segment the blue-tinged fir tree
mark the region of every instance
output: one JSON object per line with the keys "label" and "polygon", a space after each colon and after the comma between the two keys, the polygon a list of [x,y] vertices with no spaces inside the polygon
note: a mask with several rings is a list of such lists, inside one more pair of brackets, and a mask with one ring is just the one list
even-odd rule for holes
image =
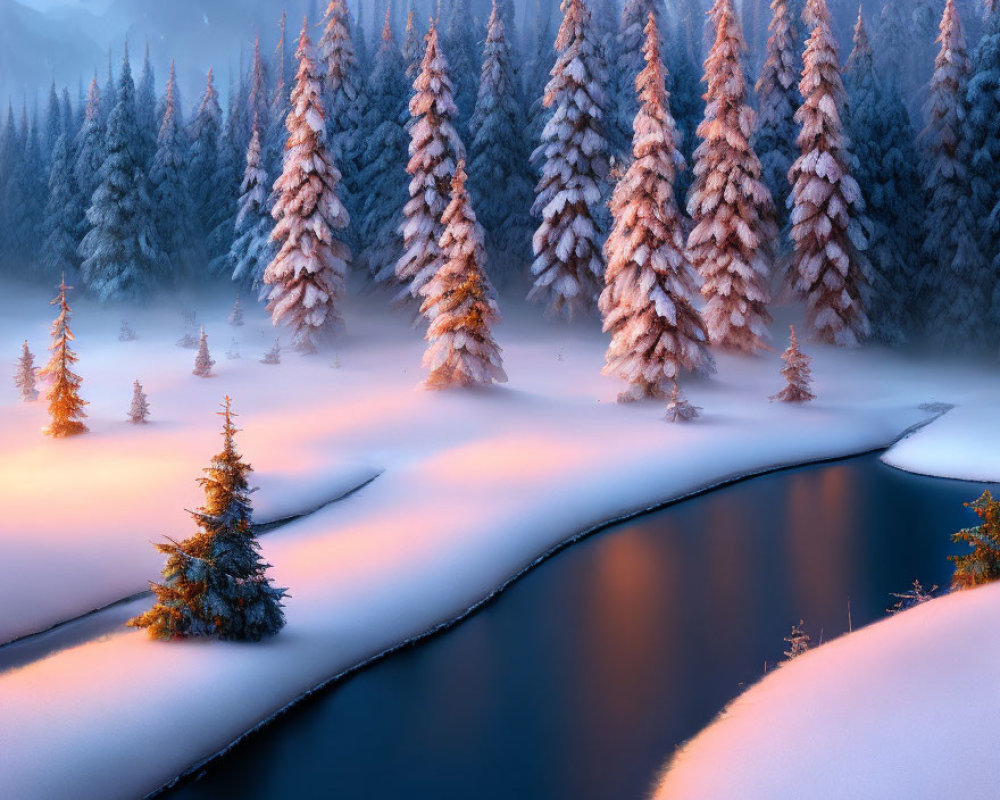
{"label": "blue-tinged fir tree", "polygon": [[540,144],[543,131],[551,112],[545,106],[545,91],[556,56],[552,43],[554,39],[551,23],[551,10],[545,0],[535,0],[535,19],[528,63],[524,78],[525,92],[528,103],[528,108],[526,133],[529,147],[533,149]]}
{"label": "blue-tinged fir tree", "polygon": [[80,252],[84,259],[80,269],[86,287],[103,302],[144,299],[148,297],[161,275],[163,256],[159,249],[146,175],[139,160],[137,144],[139,137],[136,115],[134,83],[126,49],[117,94],[117,103],[109,118],[106,133],[107,154],[100,173],[101,179],[87,212],[88,232],[81,245]]}
{"label": "blue-tinged fir tree", "polygon": [[22,112],[19,146],[8,184],[7,207],[7,224],[10,235],[10,256],[15,272],[27,276],[38,262],[38,238],[43,225],[44,211],[48,190],[47,185],[48,175],[42,151],[41,137],[37,115],[29,126],[26,106]]}
{"label": "blue-tinged fir tree", "polygon": [[361,247],[359,252],[370,274],[383,284],[395,283],[394,267],[402,253],[403,239],[399,232],[403,208],[408,200],[406,164],[408,159],[408,136],[405,125],[408,115],[409,88],[406,78],[406,63],[393,37],[387,14],[382,36],[382,44],[375,57],[374,64],[366,89],[369,100],[362,128],[365,132],[359,154],[359,183],[366,188],[360,198],[359,212],[356,221]]}
{"label": "blue-tinged fir tree", "polygon": [[189,191],[192,203],[193,229],[200,252],[199,260],[207,264],[209,257],[209,237],[213,230],[218,211],[217,206],[223,199],[216,181],[219,159],[220,140],[222,133],[222,114],[217,90],[214,84],[214,75],[211,68],[208,73],[207,82],[199,107],[189,127],[188,135],[190,143],[187,172]]}
{"label": "blue-tinged fir tree", "polygon": [[289,70],[286,43],[286,33],[287,15],[283,12],[281,17],[279,41],[274,55],[275,71],[275,84],[270,100],[269,112],[270,118],[269,126],[264,135],[264,164],[268,175],[276,175],[281,171],[283,155],[287,136],[285,121],[290,110],[290,94],[291,88],[288,83]]}
{"label": "blue-tinged fir tree", "polygon": [[205,504],[191,514],[199,529],[197,534],[182,542],[171,541],[156,547],[167,557],[162,583],[151,585],[158,602],[149,611],[129,621],[130,626],[148,630],[153,638],[169,640],[197,637],[217,637],[224,640],[257,641],[277,634],[285,624],[281,601],[287,592],[274,586],[267,576],[268,564],[263,561],[253,527],[252,492],[249,481],[252,468],[236,449],[235,437],[239,430],[235,425],[230,397],[226,397],[222,408],[224,449],[215,456],[199,483],[205,494]]}
{"label": "blue-tinged fir tree", "polygon": [[100,93],[100,113],[102,126],[106,128],[111,114],[117,103],[117,88],[113,72],[112,57],[111,49],[109,47],[108,56],[108,67],[106,80],[103,88]]}
{"label": "blue-tinged fir tree", "polygon": [[136,95],[137,121],[139,132],[139,159],[147,171],[156,149],[158,127],[156,107],[157,103],[154,71],[150,61],[149,46],[147,41],[143,69],[137,86]]}
{"label": "blue-tinged fir tree", "polygon": [[78,247],[82,221],[78,216],[80,209],[70,158],[68,136],[64,133],[57,138],[50,161],[48,186],[49,192],[44,214],[43,241],[41,255],[41,274],[47,281],[74,275],[79,265]]}
{"label": "blue-tinged fir tree", "polygon": [[412,83],[419,71],[423,55],[422,35],[416,24],[413,0],[409,1],[404,39],[402,47],[402,54],[406,68],[406,79]]}
{"label": "blue-tinged fir tree", "polygon": [[468,0],[454,0],[451,6],[441,43],[450,68],[450,73],[454,87],[454,97],[458,112],[457,129],[463,141],[469,141],[469,125],[475,106],[477,91],[476,77],[479,58],[475,35],[473,31],[472,18]]}
{"label": "blue-tinged fir tree", "polygon": [[149,179],[157,237],[164,261],[162,267],[168,283],[176,284],[191,272],[192,230],[191,208],[187,179],[187,144],[177,96],[175,68],[172,61],[166,90],[164,112],[157,139],[157,146],[150,165]]}
{"label": "blue-tinged fir tree", "polygon": [[968,150],[965,140],[965,98],[971,69],[962,24],[955,0],[948,0],[940,25],[939,50],[928,92],[928,123],[921,135],[924,206],[921,277],[918,283],[921,315],[925,321],[925,334],[933,346],[945,352],[959,352],[979,349],[988,340],[982,322],[982,255],[979,249],[979,229],[982,221],[974,215],[968,192]]}
{"label": "blue-tinged fir tree", "polygon": [[504,286],[530,262],[532,226],[529,214],[533,194],[528,152],[523,137],[525,126],[523,110],[519,102],[512,52],[498,7],[495,1],[488,25],[477,103],[471,126],[475,133],[471,148],[472,157],[469,175],[477,215],[486,235],[487,251],[491,253],[490,268],[492,283]]}
{"label": "blue-tinged fir tree", "polygon": [[216,202],[205,225],[209,231],[207,242],[208,268],[211,274],[228,276],[231,271],[229,255],[233,243],[238,202],[247,149],[249,145],[249,134],[244,136],[244,127],[249,131],[252,126],[245,123],[246,112],[249,108],[249,83],[242,79],[240,89],[232,93],[230,107],[219,143],[216,171],[213,180]]}
{"label": "blue-tinged fir tree", "polygon": [[78,209],[75,216],[81,223],[77,238],[81,240],[87,231],[86,212],[100,181],[100,172],[106,156],[105,129],[101,116],[101,99],[96,74],[90,84],[83,123],[77,135],[74,149],[75,157],[73,166],[74,180],[77,192]]}
{"label": "blue-tinged fir tree", "polygon": [[47,109],[45,121],[44,141],[42,143],[43,157],[47,166],[55,148],[56,142],[63,132],[62,111],[55,83],[52,82],[48,96]]}
{"label": "blue-tinged fir tree", "polygon": [[71,100],[68,88],[64,86],[61,95],[61,111],[62,133],[66,135],[70,154],[75,156],[75,139],[78,129],[76,118],[72,108]]}
{"label": "blue-tinged fir tree", "polygon": [[269,210],[269,184],[264,163],[260,122],[256,120],[246,156],[246,164],[235,223],[235,237],[229,253],[229,264],[232,270],[232,280],[259,292],[262,288],[264,272],[276,253],[276,249],[271,239],[274,223]]}
{"label": "blue-tinged fir tree", "polygon": [[845,71],[845,86],[849,98],[848,130],[856,163],[854,173],[864,199],[868,224],[868,258],[872,266],[871,289],[868,312],[874,339],[887,344],[899,344],[907,338],[915,291],[917,251],[911,244],[919,222],[916,203],[919,198],[919,182],[913,132],[899,86],[897,67],[886,65],[884,71],[876,72],[873,52],[860,14],[855,31],[854,46]]}

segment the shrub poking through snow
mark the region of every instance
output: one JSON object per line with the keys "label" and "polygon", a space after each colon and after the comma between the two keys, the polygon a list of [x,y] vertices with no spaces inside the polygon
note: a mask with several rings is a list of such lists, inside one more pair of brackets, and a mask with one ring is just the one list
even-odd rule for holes
{"label": "shrub poking through snow", "polygon": [[710,372],[714,365],[707,348],[707,334],[700,314],[690,300],[697,292],[697,275],[685,255],[684,232],[674,193],[674,179],[684,160],[677,149],[675,126],[669,108],[655,16],[649,12],[644,51],[646,65],[635,81],[642,105],[634,121],[633,160],[616,187],[611,204],[614,226],[605,248],[607,260],[606,285],[599,302],[604,321],[604,332],[612,334],[604,374],[616,374],[629,383],[629,390],[619,395],[619,402],[666,397],[665,386],[683,371]]}
{"label": "shrub poking through snow", "polygon": [[120,342],[127,342],[136,340],[137,336],[134,330],[129,325],[127,321],[122,321],[118,338]]}
{"label": "shrub poking through snow", "polygon": [[938,590],[938,586],[934,585],[929,589],[925,589],[919,580],[915,580],[912,585],[911,589],[903,593],[894,593],[890,595],[898,601],[886,611],[890,614],[896,614],[927,602],[934,599],[934,594]]}
{"label": "shrub poking through snow", "polygon": [[972,546],[972,552],[965,555],[948,557],[955,563],[955,571],[952,581],[952,589],[966,589],[992,582],[1000,578],[1000,501],[995,500],[990,492],[986,491],[977,501],[965,505],[976,513],[982,521],[981,525],[960,531],[952,536],[954,543],[962,543]]}
{"label": "shrub poking through snow", "polygon": [[195,376],[206,378],[212,376],[212,368],[215,363],[211,358],[208,347],[207,336],[204,326],[202,326],[197,355],[193,372]]}
{"label": "shrub poking through snow", "polygon": [[19,392],[21,402],[35,402],[39,396],[36,383],[37,370],[34,364],[34,357],[29,348],[27,340],[23,343],[22,354],[18,360],[17,369],[14,376],[14,383]]}
{"label": "shrub poking through snow", "polygon": [[299,66],[286,123],[288,137],[282,173],[274,186],[277,198],[272,214],[276,222],[271,238],[281,248],[264,272],[263,282],[269,288],[267,308],[275,324],[286,322],[294,329],[293,345],[303,352],[315,352],[317,338],[326,336],[343,326],[339,306],[344,296],[345,278],[350,252],[346,244],[334,236],[334,232],[348,227],[349,216],[337,193],[342,174],[334,164],[327,146],[322,82],[323,70],[314,57],[313,47],[304,23],[297,52]]}
{"label": "shrub poking through snow", "polygon": [[147,396],[144,391],[141,383],[135,379],[133,386],[133,394],[130,407],[128,414],[129,421],[134,424],[143,424],[147,422],[150,413],[150,409]]}
{"label": "shrub poking through snow", "polygon": [[150,585],[158,601],[151,610],[129,621],[129,626],[147,629],[153,638],[168,640],[212,635],[224,640],[255,641],[277,634],[285,623],[281,602],[286,590],[274,587],[266,575],[269,565],[262,561],[258,542],[252,528],[252,491],[248,482],[252,468],[237,452],[231,400],[227,397],[222,405],[224,449],[215,456],[199,482],[205,493],[205,505],[191,514],[200,529],[194,536],[180,543],[170,541],[156,548],[167,556],[162,583]]}
{"label": "shrub poking through snow", "polygon": [[280,340],[276,339],[272,348],[266,352],[261,359],[261,363],[269,365],[277,365],[281,363],[281,351]]}
{"label": "shrub poking through snow", "polygon": [[244,313],[242,308],[240,295],[237,294],[232,311],[229,317],[229,324],[234,327],[240,327],[244,325]]}
{"label": "shrub poking through snow", "polygon": [[793,625],[790,635],[784,638],[784,640],[789,648],[783,652],[788,662],[806,653],[811,647],[811,639],[804,629],[804,621],[800,620],[797,625]]}
{"label": "shrub poking through snow", "polygon": [[51,358],[47,365],[39,372],[39,376],[49,381],[49,388],[46,395],[49,405],[50,425],[43,430],[45,434],[54,438],[62,438],[86,433],[88,429],[82,420],[87,416],[83,408],[88,404],[78,394],[83,380],[71,370],[78,358],[69,345],[75,339],[69,327],[70,313],[67,297],[68,288],[63,278],[59,295],[51,304],[60,306],[60,312],[52,328]]}
{"label": "shrub poking through snow", "polygon": [[422,362],[430,372],[425,385],[432,389],[460,386],[486,385],[507,380],[502,364],[500,349],[493,338],[490,326],[501,320],[493,289],[485,272],[485,253],[482,230],[477,221],[466,186],[465,161],[460,159],[452,185],[452,198],[442,217],[445,228],[439,243],[443,263],[431,279],[421,287],[420,294],[424,299],[420,310],[430,322],[426,337],[430,344]]}
{"label": "shrub poking through snow", "polygon": [[689,402],[675,380],[669,397],[665,417],[666,421],[673,423],[684,423],[693,421],[700,416],[701,408],[693,405]]}
{"label": "shrub poking through snow", "polygon": [[811,391],[811,359],[799,349],[794,326],[790,326],[790,344],[782,356],[784,363],[781,373],[786,381],[786,387],[780,392],[771,397],[771,401],[780,401],[788,403],[804,403],[814,400],[816,396]]}

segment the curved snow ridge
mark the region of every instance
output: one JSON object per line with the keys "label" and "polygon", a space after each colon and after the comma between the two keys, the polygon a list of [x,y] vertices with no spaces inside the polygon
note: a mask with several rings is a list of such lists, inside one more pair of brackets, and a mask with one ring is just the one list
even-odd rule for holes
{"label": "curved snow ridge", "polygon": [[1000,641],[995,635],[1000,606],[1000,584],[950,594],[825,644],[770,673],[731,704],[715,722],[677,752],[661,778],[653,800],[819,800],[966,797],[993,797],[1000,782],[1000,762],[996,754],[1000,699],[996,678],[1000,671]]}
{"label": "curved snow ridge", "polygon": [[1000,393],[984,391],[967,403],[949,410],[934,422],[894,445],[881,459],[884,463],[902,470],[918,474],[978,482],[1000,482],[1000,427],[997,423],[997,409],[1000,405]]}

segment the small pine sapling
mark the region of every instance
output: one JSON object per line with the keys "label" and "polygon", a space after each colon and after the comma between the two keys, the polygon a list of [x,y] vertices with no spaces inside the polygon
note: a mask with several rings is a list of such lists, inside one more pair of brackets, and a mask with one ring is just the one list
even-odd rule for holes
{"label": "small pine sapling", "polygon": [[806,653],[811,647],[811,639],[804,629],[804,621],[800,620],[798,624],[793,626],[790,635],[783,639],[788,645],[788,650],[783,652],[788,662]]}
{"label": "small pine sapling", "polygon": [[929,589],[925,589],[919,580],[915,580],[911,589],[903,593],[892,593],[892,597],[898,601],[890,608],[886,610],[888,614],[895,614],[904,611],[934,599],[934,595],[938,588],[936,584]]}
{"label": "small pine sapling", "polygon": [[261,360],[261,363],[269,365],[277,365],[281,363],[281,351],[280,340],[276,339],[272,348],[265,353]]}
{"label": "small pine sapling", "polygon": [[181,339],[177,341],[177,346],[188,349],[193,349],[198,346],[197,329],[197,316],[195,311],[186,310],[182,313],[184,321],[184,334]]}
{"label": "small pine sapling", "polygon": [[54,438],[62,438],[86,433],[88,429],[82,420],[87,416],[83,409],[88,404],[78,396],[82,379],[71,370],[78,358],[69,345],[75,339],[69,327],[70,309],[67,300],[68,287],[63,278],[60,289],[60,294],[51,304],[60,306],[60,313],[52,327],[53,342],[50,348],[52,355],[48,364],[40,371],[39,376],[51,381],[47,394],[49,405],[50,425],[43,430],[45,434]]}
{"label": "small pine sapling", "polygon": [[788,403],[805,403],[815,399],[815,395],[810,391],[812,379],[811,374],[811,359],[799,350],[794,326],[790,327],[790,343],[782,358],[785,363],[781,371],[786,380],[786,387],[780,392],[769,399],[773,401],[780,401]]}
{"label": "small pine sapling", "polygon": [[199,377],[207,378],[212,376],[212,368],[215,363],[211,358],[208,347],[207,336],[204,326],[202,326],[196,359],[193,374]]}
{"label": "small pine sapling", "polygon": [[148,398],[144,391],[141,383],[135,379],[133,386],[133,394],[130,407],[128,414],[129,421],[134,424],[143,424],[147,422],[150,412],[150,408],[148,402]]}
{"label": "small pine sapling", "polygon": [[949,557],[956,567],[952,582],[952,589],[970,589],[1000,579],[1000,501],[995,500],[990,492],[986,491],[978,500],[965,506],[974,511],[982,521],[981,525],[963,530],[953,535],[953,542],[969,544],[974,550],[969,554]]}
{"label": "small pine sapling", "polygon": [[133,341],[138,338],[135,332],[129,325],[128,322],[123,320],[121,324],[119,335],[119,342],[126,342]]}
{"label": "small pine sapling", "polygon": [[698,418],[702,409],[690,403],[685,396],[676,380],[674,380],[668,400],[665,419],[669,422],[674,423],[683,423],[690,422]]}
{"label": "small pine sapling", "polygon": [[237,294],[233,308],[233,309],[229,317],[229,324],[234,327],[240,327],[244,325],[244,320],[243,309],[241,305],[241,299],[239,294]]}
{"label": "small pine sapling", "polygon": [[39,396],[36,384],[37,371],[34,362],[34,357],[29,348],[27,340],[25,340],[14,378],[14,382],[22,402],[35,402]]}

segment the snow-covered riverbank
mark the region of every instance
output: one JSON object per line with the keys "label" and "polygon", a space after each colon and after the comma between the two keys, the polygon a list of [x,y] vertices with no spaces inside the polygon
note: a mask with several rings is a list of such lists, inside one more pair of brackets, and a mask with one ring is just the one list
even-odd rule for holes
{"label": "snow-covered riverbank", "polygon": [[[1000,378],[985,381],[981,370],[946,363],[926,364],[881,351],[846,352],[813,347],[819,402],[803,409],[771,404],[766,398],[780,387],[778,355],[757,359],[721,358],[719,376],[688,387],[705,416],[692,426],[667,426],[657,404],[623,408],[612,403],[620,387],[600,374],[605,342],[596,325],[549,326],[530,311],[512,311],[500,334],[511,384],[488,392],[434,394],[418,390],[420,336],[370,298],[348,312],[350,336],[337,354],[305,359],[290,354],[278,368],[254,360],[271,344],[259,316],[238,332],[245,361],[227,361],[223,354],[234,331],[225,324],[225,305],[201,309],[216,354],[218,378],[203,381],[190,375],[191,351],[175,349],[180,317],[172,310],[130,320],[142,338],[133,344],[115,341],[116,326],[81,304],[76,328],[93,433],[74,442],[49,442],[38,437],[42,408],[16,407],[10,391],[0,405],[0,467],[27,488],[1,499],[12,512],[0,531],[0,543],[10,555],[2,567],[21,589],[6,599],[3,625],[13,631],[38,625],[35,607],[58,595],[58,613],[69,617],[93,607],[93,594],[141,584],[160,563],[148,541],[189,531],[182,509],[198,503],[194,477],[217,447],[215,405],[225,392],[233,395],[243,428],[241,449],[262,472],[286,481],[286,509],[307,509],[313,500],[380,468],[385,474],[359,493],[265,538],[264,551],[278,585],[289,586],[288,627],[276,640],[260,645],[150,643],[140,632],[116,633],[0,675],[0,784],[12,797],[132,798],[153,790],[332,676],[462,614],[547,551],[590,527],[746,473],[883,447],[933,414],[918,407],[932,400],[961,404],[1000,388]],[[48,313],[41,296],[26,299],[0,323],[5,352],[28,334],[36,351],[44,344]],[[139,432],[120,422],[134,377],[146,380],[157,424]],[[79,504],[72,512],[43,501],[63,486]],[[73,495],[74,477],[102,474]],[[274,502],[264,479],[258,509]],[[92,538],[116,530],[96,548]]]}

